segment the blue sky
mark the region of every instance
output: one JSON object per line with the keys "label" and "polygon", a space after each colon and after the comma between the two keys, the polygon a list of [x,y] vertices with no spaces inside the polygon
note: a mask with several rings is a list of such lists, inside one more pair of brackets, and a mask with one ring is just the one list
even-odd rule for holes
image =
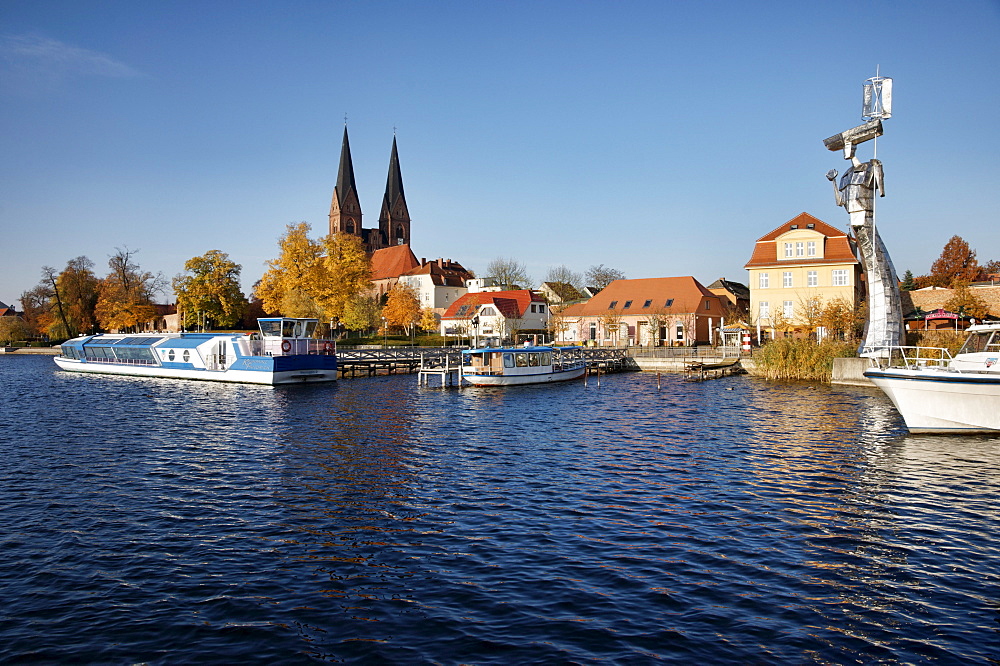
{"label": "blue sky", "polygon": [[[847,164],[821,140],[860,123],[861,85],[878,67],[894,81],[894,108],[877,151],[885,166],[887,196],[879,201],[878,224],[898,271],[926,272],[952,234],[962,235],[984,260],[1000,258],[1000,115],[1000,2],[935,2],[192,2],[4,0],[0,7],[0,300],[9,303],[38,282],[43,264],[61,269],[73,256],[88,255],[102,276],[116,246],[137,249],[141,267],[173,277],[188,259],[217,248],[242,265],[246,289],[261,275],[287,222],[307,221],[317,236],[325,232],[346,113],[365,226],[376,227],[395,126],[416,256],[452,258],[480,273],[494,256],[516,257],[537,280],[562,263],[579,272],[600,263],[623,270],[629,278],[693,275],[705,284],[723,276],[743,282],[754,240],[803,211],[845,229],[848,215],[835,205],[825,171]],[[871,143],[858,149],[862,160],[871,157]]]}

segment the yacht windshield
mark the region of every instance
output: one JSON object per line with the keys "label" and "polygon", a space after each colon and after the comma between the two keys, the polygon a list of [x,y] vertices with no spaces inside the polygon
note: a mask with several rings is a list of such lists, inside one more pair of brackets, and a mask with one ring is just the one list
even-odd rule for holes
{"label": "yacht windshield", "polygon": [[983,331],[970,334],[961,349],[959,353],[971,353],[1000,350],[1000,332],[990,331]]}

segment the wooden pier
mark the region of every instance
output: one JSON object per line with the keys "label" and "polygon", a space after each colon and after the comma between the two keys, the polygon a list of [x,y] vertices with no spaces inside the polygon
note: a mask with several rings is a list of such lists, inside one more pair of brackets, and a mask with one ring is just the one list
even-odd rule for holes
{"label": "wooden pier", "polygon": [[722,377],[731,374],[735,374],[742,371],[739,358],[729,358],[712,362],[708,361],[695,361],[689,362],[686,368],[686,378],[690,380],[705,381],[703,380]]}
{"label": "wooden pier", "polygon": [[[430,386],[436,376],[440,379],[440,386],[461,386],[461,348],[400,347],[387,349],[337,349],[338,364],[342,378],[405,373],[417,373],[419,386]],[[585,360],[590,374],[607,374],[640,369],[623,348],[581,348],[563,352],[565,357]]]}
{"label": "wooden pier", "polygon": [[422,354],[418,372],[418,386],[430,386],[430,377],[440,377],[440,387],[453,386],[461,386],[461,352],[452,352],[444,354]]}

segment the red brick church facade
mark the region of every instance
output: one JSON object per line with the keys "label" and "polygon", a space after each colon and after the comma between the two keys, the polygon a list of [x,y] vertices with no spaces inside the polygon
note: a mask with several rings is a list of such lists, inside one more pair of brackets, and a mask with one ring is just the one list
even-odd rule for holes
{"label": "red brick church facade", "polygon": [[395,135],[393,141],[388,176],[377,228],[365,229],[362,225],[362,212],[356,186],[347,129],[345,125],[338,175],[329,212],[329,233],[344,233],[360,236],[370,256],[379,250],[399,245],[409,245],[411,221],[405,199]]}

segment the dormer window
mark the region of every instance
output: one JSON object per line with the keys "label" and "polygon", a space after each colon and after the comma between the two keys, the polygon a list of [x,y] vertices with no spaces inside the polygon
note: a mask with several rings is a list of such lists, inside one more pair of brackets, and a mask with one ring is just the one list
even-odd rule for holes
{"label": "dormer window", "polygon": [[627,300],[624,305],[624,309],[626,309],[630,308],[632,304],[632,300]]}
{"label": "dormer window", "polygon": [[672,298],[666,300],[665,305],[667,308],[671,307],[674,301],[674,299]]}
{"label": "dormer window", "polygon": [[652,302],[651,298],[647,300],[645,300],[643,307],[644,308],[648,308],[651,306]]}
{"label": "dormer window", "polygon": [[787,241],[784,245],[784,258],[793,258],[793,243]]}
{"label": "dormer window", "polygon": [[617,307],[618,301],[616,300],[617,301],[612,301],[609,306],[609,309],[614,309]]}

